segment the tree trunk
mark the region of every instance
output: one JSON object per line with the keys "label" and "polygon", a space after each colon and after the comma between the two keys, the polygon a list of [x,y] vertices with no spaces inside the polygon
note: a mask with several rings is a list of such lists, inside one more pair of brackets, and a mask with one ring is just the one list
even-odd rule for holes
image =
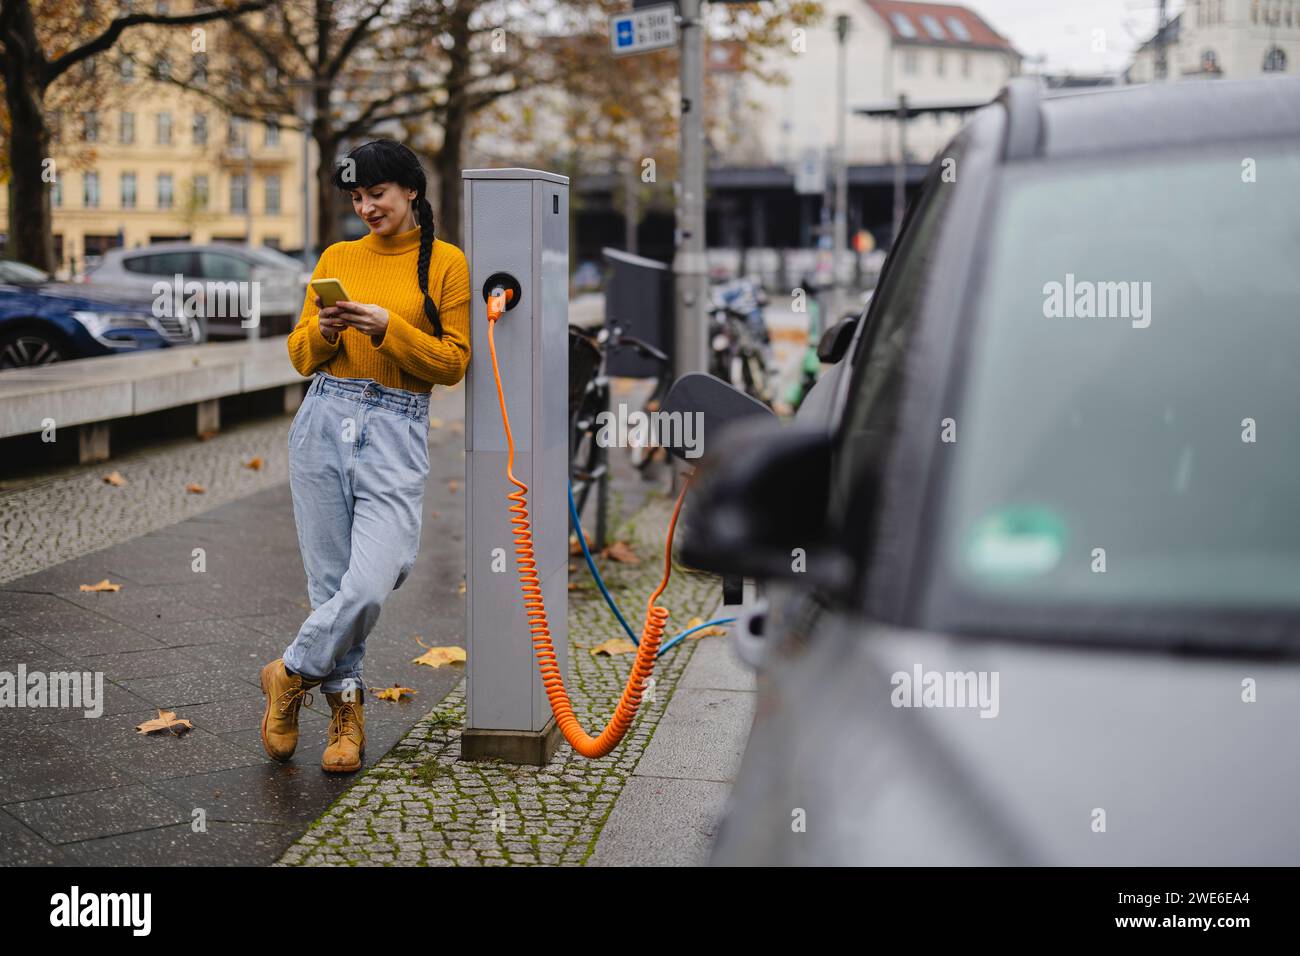
{"label": "tree trunk", "polygon": [[[328,120],[317,119],[313,124],[312,134],[318,148],[319,158],[317,169],[317,247],[321,252],[329,245],[341,240],[340,213],[343,207],[341,194],[332,181],[339,142]],[[318,117],[329,115],[317,112]]]}
{"label": "tree trunk", "polygon": [[439,197],[434,213],[438,237],[459,247],[463,242],[462,217],[463,184],[461,176],[466,118],[462,102],[449,103],[445,121],[443,143],[436,157],[436,171],[439,181]]}
{"label": "tree trunk", "polygon": [[[50,134],[44,116],[44,88],[36,71],[40,66],[24,54],[25,50],[38,49],[34,23],[28,4],[15,4],[0,36],[5,46],[5,96],[10,118],[10,169],[7,253],[13,258],[49,272],[54,271],[50,193],[51,183],[44,180],[45,161],[49,158]],[[50,170],[56,177],[63,174],[51,161]]]}
{"label": "tree trunk", "polygon": [[447,31],[452,40],[447,73],[444,79],[448,93],[444,111],[443,142],[436,159],[436,170],[439,181],[439,202],[434,212],[439,236],[446,241],[459,246],[463,241],[462,218],[462,200],[463,196],[462,173],[464,146],[469,116],[469,85],[472,78],[472,67],[469,50],[472,34],[469,21],[474,9],[468,4],[459,4],[448,18]]}

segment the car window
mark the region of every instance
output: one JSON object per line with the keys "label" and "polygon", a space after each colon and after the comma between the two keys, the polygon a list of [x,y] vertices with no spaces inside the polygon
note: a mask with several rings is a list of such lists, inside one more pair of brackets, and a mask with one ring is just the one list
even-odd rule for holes
{"label": "car window", "polygon": [[293,271],[298,272],[302,271],[302,264],[288,255],[269,247],[249,247],[246,251],[262,262],[276,269],[283,271]]}
{"label": "car window", "polygon": [[[989,231],[989,261],[975,306],[973,338],[957,413],[960,439],[951,447],[936,562],[953,622],[976,604],[995,609],[997,620],[1016,620],[1020,608],[1076,606],[1100,617],[1127,609],[1295,610],[1300,607],[1300,433],[1295,426],[1300,397],[1295,368],[1300,349],[1296,266],[1300,254],[1300,151],[1254,144],[1233,151],[1008,169],[997,219]],[[1249,182],[1242,175],[1241,156],[1250,156],[1261,173]]]}
{"label": "car window", "polygon": [[39,269],[14,260],[0,260],[0,282],[21,285],[40,285],[50,280],[49,274]]}
{"label": "car window", "polygon": [[251,266],[246,260],[226,254],[204,251],[199,253],[199,274],[202,278],[222,280],[230,280],[243,281],[251,278]]}
{"label": "car window", "polygon": [[[896,436],[907,346],[914,330],[928,282],[934,281],[933,269],[936,245],[956,185],[939,181],[936,164],[908,222],[871,304],[870,323],[860,338],[853,360],[852,377],[833,453],[828,525],[849,536],[843,543],[859,555],[865,555],[876,527],[877,492],[891,442]],[[944,155],[956,157],[959,148],[955,143]]]}
{"label": "car window", "polygon": [[134,273],[153,275],[165,275],[169,276],[177,274],[187,275],[191,273],[192,253],[187,252],[178,252],[158,253],[126,257],[123,261],[124,270]]}

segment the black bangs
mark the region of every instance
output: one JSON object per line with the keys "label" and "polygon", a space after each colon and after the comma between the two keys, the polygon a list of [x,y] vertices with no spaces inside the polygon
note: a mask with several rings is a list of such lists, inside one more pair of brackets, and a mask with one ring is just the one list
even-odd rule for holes
{"label": "black bangs", "polygon": [[364,144],[351,151],[346,159],[336,161],[331,179],[332,183],[344,193],[354,189],[371,187],[379,183],[391,181],[405,186],[410,177],[410,166],[398,149],[386,147],[384,140]]}

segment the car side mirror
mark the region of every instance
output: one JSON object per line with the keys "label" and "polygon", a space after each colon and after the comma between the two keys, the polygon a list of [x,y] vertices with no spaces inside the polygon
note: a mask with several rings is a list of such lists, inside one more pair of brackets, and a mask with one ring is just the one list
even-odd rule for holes
{"label": "car side mirror", "polygon": [[839,362],[845,355],[852,341],[860,317],[846,317],[830,327],[822,334],[817,347],[817,354],[820,361],[827,364],[834,364]]}
{"label": "car side mirror", "polygon": [[694,477],[688,507],[691,514],[681,536],[681,561],[693,567],[725,575],[740,575],[763,579],[795,579],[840,593],[852,585],[856,570],[852,558],[833,540],[826,517],[831,468],[832,437],[820,429],[781,425],[774,420],[757,418],[732,424],[714,443],[707,460]]}

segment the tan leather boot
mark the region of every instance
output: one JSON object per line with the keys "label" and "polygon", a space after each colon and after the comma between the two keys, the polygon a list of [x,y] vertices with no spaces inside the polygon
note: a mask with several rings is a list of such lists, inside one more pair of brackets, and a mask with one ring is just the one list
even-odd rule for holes
{"label": "tan leather boot", "polygon": [[261,729],[261,738],[266,752],[273,760],[284,761],[290,758],[296,748],[299,736],[298,725],[299,712],[305,696],[310,705],[309,689],[319,685],[319,681],[305,679],[300,675],[287,673],[283,659],[276,659],[263,667],[260,676],[261,688],[267,699]]}
{"label": "tan leather boot", "polygon": [[322,756],[321,766],[323,771],[345,773],[359,770],[363,762],[365,741],[364,730],[364,691],[358,689],[355,700],[345,700],[342,693],[325,693],[331,708],[332,715],[328,731],[328,744]]}

